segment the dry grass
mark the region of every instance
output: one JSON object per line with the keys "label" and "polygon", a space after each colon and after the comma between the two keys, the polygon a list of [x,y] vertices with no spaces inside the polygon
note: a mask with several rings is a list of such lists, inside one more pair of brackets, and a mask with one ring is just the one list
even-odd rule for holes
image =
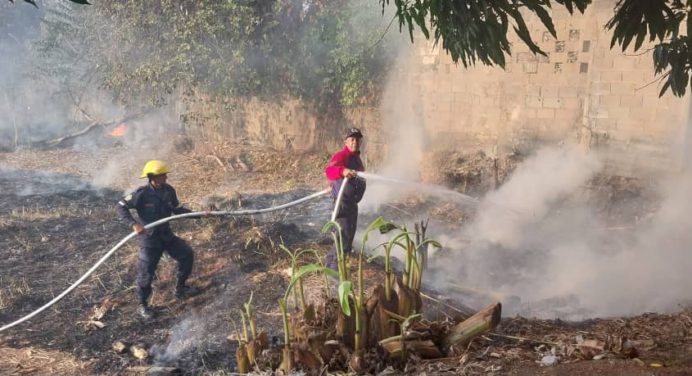
{"label": "dry grass", "polygon": [[23,277],[20,279],[4,279],[0,278],[0,286],[4,286],[0,291],[0,312],[11,307],[13,301],[19,299],[32,293],[32,289],[25,278]]}
{"label": "dry grass", "polygon": [[0,369],[3,375],[44,375],[48,374],[57,375],[70,375],[89,374],[90,363],[77,360],[72,355],[57,351],[49,351],[38,349],[31,347],[27,348],[17,349],[6,347],[0,347]]}
{"label": "dry grass", "polygon": [[9,213],[8,218],[0,220],[0,225],[9,225],[15,222],[46,221],[44,220],[58,219],[67,217],[84,216],[92,215],[92,210],[86,208],[74,206],[66,207],[62,206],[54,208],[45,209],[38,206],[34,207],[26,207],[22,206],[21,208],[12,209]]}
{"label": "dry grass", "polygon": [[8,286],[7,290],[9,291],[9,295],[13,297],[19,297],[30,294],[32,290],[27,281],[25,277],[22,277],[21,280],[14,279],[10,279],[6,285]]}
{"label": "dry grass", "polygon": [[5,294],[1,289],[0,291],[0,312],[4,311],[7,307],[7,304],[5,298]]}

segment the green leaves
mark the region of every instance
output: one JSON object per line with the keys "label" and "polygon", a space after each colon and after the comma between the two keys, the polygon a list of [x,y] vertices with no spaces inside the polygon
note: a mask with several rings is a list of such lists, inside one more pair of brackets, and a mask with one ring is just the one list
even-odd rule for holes
{"label": "green leaves", "polygon": [[[312,273],[324,273],[331,277],[338,278],[338,273],[330,268],[315,264],[308,264],[301,267],[297,272],[292,275],[291,280],[285,292],[283,300],[286,301],[294,285],[307,274]],[[353,285],[351,281],[345,280],[339,284],[338,290],[339,300],[342,311],[345,315],[350,316],[350,307],[348,301],[348,297],[352,290]]]}
{"label": "green leaves", "polygon": [[613,36],[611,40],[611,48],[618,44],[625,51],[636,37],[635,50],[641,47],[642,43],[648,32],[650,36],[650,41],[657,39],[661,42],[671,31],[669,21],[674,21],[676,19],[674,10],[669,5],[667,0],[649,0],[645,1],[631,0],[619,0],[614,17],[606,23],[606,28],[613,30]]}
{"label": "green leaves", "polygon": [[[511,54],[510,44],[507,38],[507,32],[510,24],[514,32],[533,53],[546,55],[533,40],[524,17],[528,12],[534,14],[555,38],[556,32],[550,12],[553,3],[548,0],[394,0],[401,30],[406,28],[412,41],[414,30],[419,29],[427,39],[434,38],[435,44],[442,42],[442,48],[447,51],[455,63],[460,61],[466,67],[479,61],[487,65],[498,65],[504,67],[507,55]],[[654,63],[658,74],[664,74],[661,78],[664,82],[660,95],[670,89],[676,96],[683,96],[690,82],[689,75],[692,68],[692,56],[688,53],[692,38],[679,35],[682,22],[687,21],[686,29],[692,31],[692,23],[688,16],[688,3],[680,0],[618,0],[613,18],[606,23],[606,28],[613,31],[611,49],[617,45],[624,51],[632,45],[635,51],[640,49],[646,41],[653,42],[658,41],[654,53]],[[553,0],[569,12],[584,12],[592,0]],[[383,10],[390,0],[380,0]]]}
{"label": "green leaves", "polygon": [[244,307],[248,313],[251,312],[251,305],[253,297],[254,291],[251,291],[251,294],[247,302],[245,304],[244,302]]}
{"label": "green leaves", "polygon": [[668,43],[660,43],[654,49],[653,56],[655,71],[656,74],[663,74],[661,78],[663,84],[658,96],[661,96],[669,89],[677,96],[683,96],[689,83],[690,67],[690,57],[689,46],[686,39],[679,37]]}
{"label": "green leaves", "polygon": [[[412,41],[414,29],[418,28],[426,38],[430,39],[429,24],[432,30],[435,43],[442,42],[442,48],[446,50],[455,62],[461,61],[464,66],[474,65],[477,60],[487,65],[499,65],[504,67],[506,60],[505,55],[511,55],[510,44],[506,36],[510,25],[517,35],[534,53],[545,54],[533,41],[522,12],[535,14],[554,37],[556,33],[549,11],[551,7],[551,0],[448,0],[413,0],[409,1],[395,0],[400,28],[407,27]],[[575,9],[582,13],[592,0],[555,0],[572,14]],[[390,0],[380,0],[383,7],[388,4]]]}
{"label": "green leaves", "polygon": [[679,36],[681,23],[685,20],[690,31],[690,20],[686,4],[679,0],[649,0],[645,1],[631,0],[619,0],[613,18],[606,23],[606,28],[613,31],[611,46],[619,45],[623,51],[627,50],[634,40],[633,50],[637,51],[641,48],[648,37],[649,42],[658,42],[653,49],[653,57],[655,73],[661,76],[663,84],[658,96],[664,95],[670,89],[675,96],[683,96],[690,82],[689,78],[692,61],[689,49],[690,47],[689,36]]}
{"label": "green leaves", "polygon": [[292,289],[297,282],[305,275],[309,273],[324,273],[329,276],[337,278],[338,277],[338,273],[332,269],[327,267],[322,266],[317,264],[307,264],[298,269],[296,273],[292,275],[290,283],[285,292],[284,299],[287,299]]}
{"label": "green leaves", "polygon": [[352,282],[347,280],[341,282],[338,287],[338,294],[340,306],[342,311],[346,316],[350,316],[351,314],[350,306],[349,301],[349,295],[352,290]]}
{"label": "green leaves", "polygon": [[[184,93],[195,99],[209,95],[213,100],[231,97],[251,96],[273,100],[284,97],[295,97],[331,110],[346,106],[357,105],[375,96],[379,81],[384,79],[394,45],[387,42],[386,24],[390,21],[381,19],[377,3],[369,1],[324,3],[320,1],[304,3],[275,0],[259,1],[198,1],[188,0],[124,1],[103,0],[80,19],[87,25],[79,34],[57,39],[62,44],[52,49],[55,55],[76,45],[85,44],[84,54],[77,58],[65,59],[65,63],[87,59],[91,77],[97,78],[123,105],[138,106],[163,105],[175,93]],[[61,36],[61,30],[47,25],[45,34]],[[191,115],[186,121],[206,121]],[[70,0],[75,3],[86,3],[86,0]],[[54,4],[74,4],[61,0]],[[51,70],[55,64],[46,64]]]}

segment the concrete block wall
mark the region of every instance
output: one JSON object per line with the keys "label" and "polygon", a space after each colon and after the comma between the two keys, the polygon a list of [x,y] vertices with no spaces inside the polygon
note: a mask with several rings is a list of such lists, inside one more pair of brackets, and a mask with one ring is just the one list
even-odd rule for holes
{"label": "concrete block wall", "polygon": [[548,56],[534,56],[515,35],[510,35],[513,48],[512,56],[508,56],[506,70],[479,65],[469,68],[454,64],[446,53],[427,43],[416,43],[416,65],[410,73],[417,78],[424,125],[435,144],[446,144],[450,147],[471,147],[509,151],[514,148],[568,140],[579,143],[590,149],[616,149],[625,154],[659,154],[669,159],[671,147],[685,130],[690,97],[678,98],[669,93],[659,99],[660,85],[654,76],[651,53],[622,53],[619,48],[610,49],[611,34],[603,26],[612,17],[615,0],[596,1],[583,15],[573,15],[556,5],[551,13],[558,34],[555,39],[535,17],[529,17],[529,26],[533,37]]}

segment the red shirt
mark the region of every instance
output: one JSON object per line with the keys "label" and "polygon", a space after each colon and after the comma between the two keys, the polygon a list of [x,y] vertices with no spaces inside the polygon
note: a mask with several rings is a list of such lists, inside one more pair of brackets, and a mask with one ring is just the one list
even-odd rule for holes
{"label": "red shirt", "polygon": [[[346,168],[358,171],[364,171],[363,163],[360,157],[360,152],[351,152],[348,147],[344,147],[344,149],[334,154],[325,170],[326,177],[329,179],[332,190],[332,197],[335,198],[343,178],[343,171]],[[365,181],[362,179],[350,179],[349,183],[352,189],[347,189],[344,196],[353,196],[355,202],[359,202],[365,190]]]}
{"label": "red shirt", "polygon": [[329,180],[337,180],[343,178],[343,172],[346,167],[357,171],[364,171],[362,160],[360,158],[360,152],[352,152],[345,146],[344,149],[334,154],[325,170],[325,174]]}

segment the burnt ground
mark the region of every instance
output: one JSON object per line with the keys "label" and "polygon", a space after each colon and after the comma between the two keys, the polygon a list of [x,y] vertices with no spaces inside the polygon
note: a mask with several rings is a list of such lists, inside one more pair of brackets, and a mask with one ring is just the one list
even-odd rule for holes
{"label": "burnt ground", "polygon": [[[132,367],[147,365],[176,366],[186,374],[231,374],[234,370],[236,342],[228,339],[240,321],[238,311],[251,295],[259,329],[266,331],[275,345],[283,340],[277,300],[287,286],[289,261],[277,245],[282,242],[291,249],[312,248],[324,254],[330,242],[319,230],[329,216],[329,202],[326,198],[307,206],[261,217],[211,218],[175,222],[172,228],[195,248],[196,261],[191,283],[203,290],[199,295],[181,303],[172,296],[176,263],[165,257],[159,266],[152,303],[157,307],[157,318],[144,322],[135,313],[134,281],[137,256],[136,243],[128,243],[71,294],[33,319],[0,334],[0,374],[127,374]],[[132,183],[145,159],[135,159],[135,152],[119,146],[96,151],[78,152],[66,150],[22,151],[0,155],[0,192],[0,323],[7,324],[44,304],[76,280],[129,231],[115,217],[114,204]],[[539,320],[517,317],[504,319],[494,332],[477,338],[456,357],[434,360],[413,360],[400,369],[382,368],[381,374],[552,375],[692,375],[692,311],[684,309],[675,314],[649,314],[633,317],[581,321]],[[212,205],[222,208],[258,208],[285,202],[325,187],[320,171],[328,156],[303,155],[287,157],[281,153],[228,145],[215,151],[175,153],[170,163],[178,169],[169,179],[188,206],[198,210]],[[452,321],[465,309],[461,303],[446,299],[444,293],[428,292],[435,299],[424,302],[429,319]],[[477,156],[459,161],[476,160],[464,179],[464,168],[449,169],[448,178],[466,185],[457,189],[480,189],[473,181],[496,166]],[[606,189],[615,200],[633,193],[632,183],[611,176],[597,189]],[[130,353],[119,354],[111,348],[117,340],[147,349],[149,357],[140,361]],[[310,299],[321,299],[322,291],[319,281],[308,282]],[[550,354],[561,358],[556,366],[542,367],[539,361]],[[377,276],[380,268],[373,264],[366,275]],[[454,210],[438,210],[440,216],[455,216]],[[106,163],[116,156],[118,166]]]}

